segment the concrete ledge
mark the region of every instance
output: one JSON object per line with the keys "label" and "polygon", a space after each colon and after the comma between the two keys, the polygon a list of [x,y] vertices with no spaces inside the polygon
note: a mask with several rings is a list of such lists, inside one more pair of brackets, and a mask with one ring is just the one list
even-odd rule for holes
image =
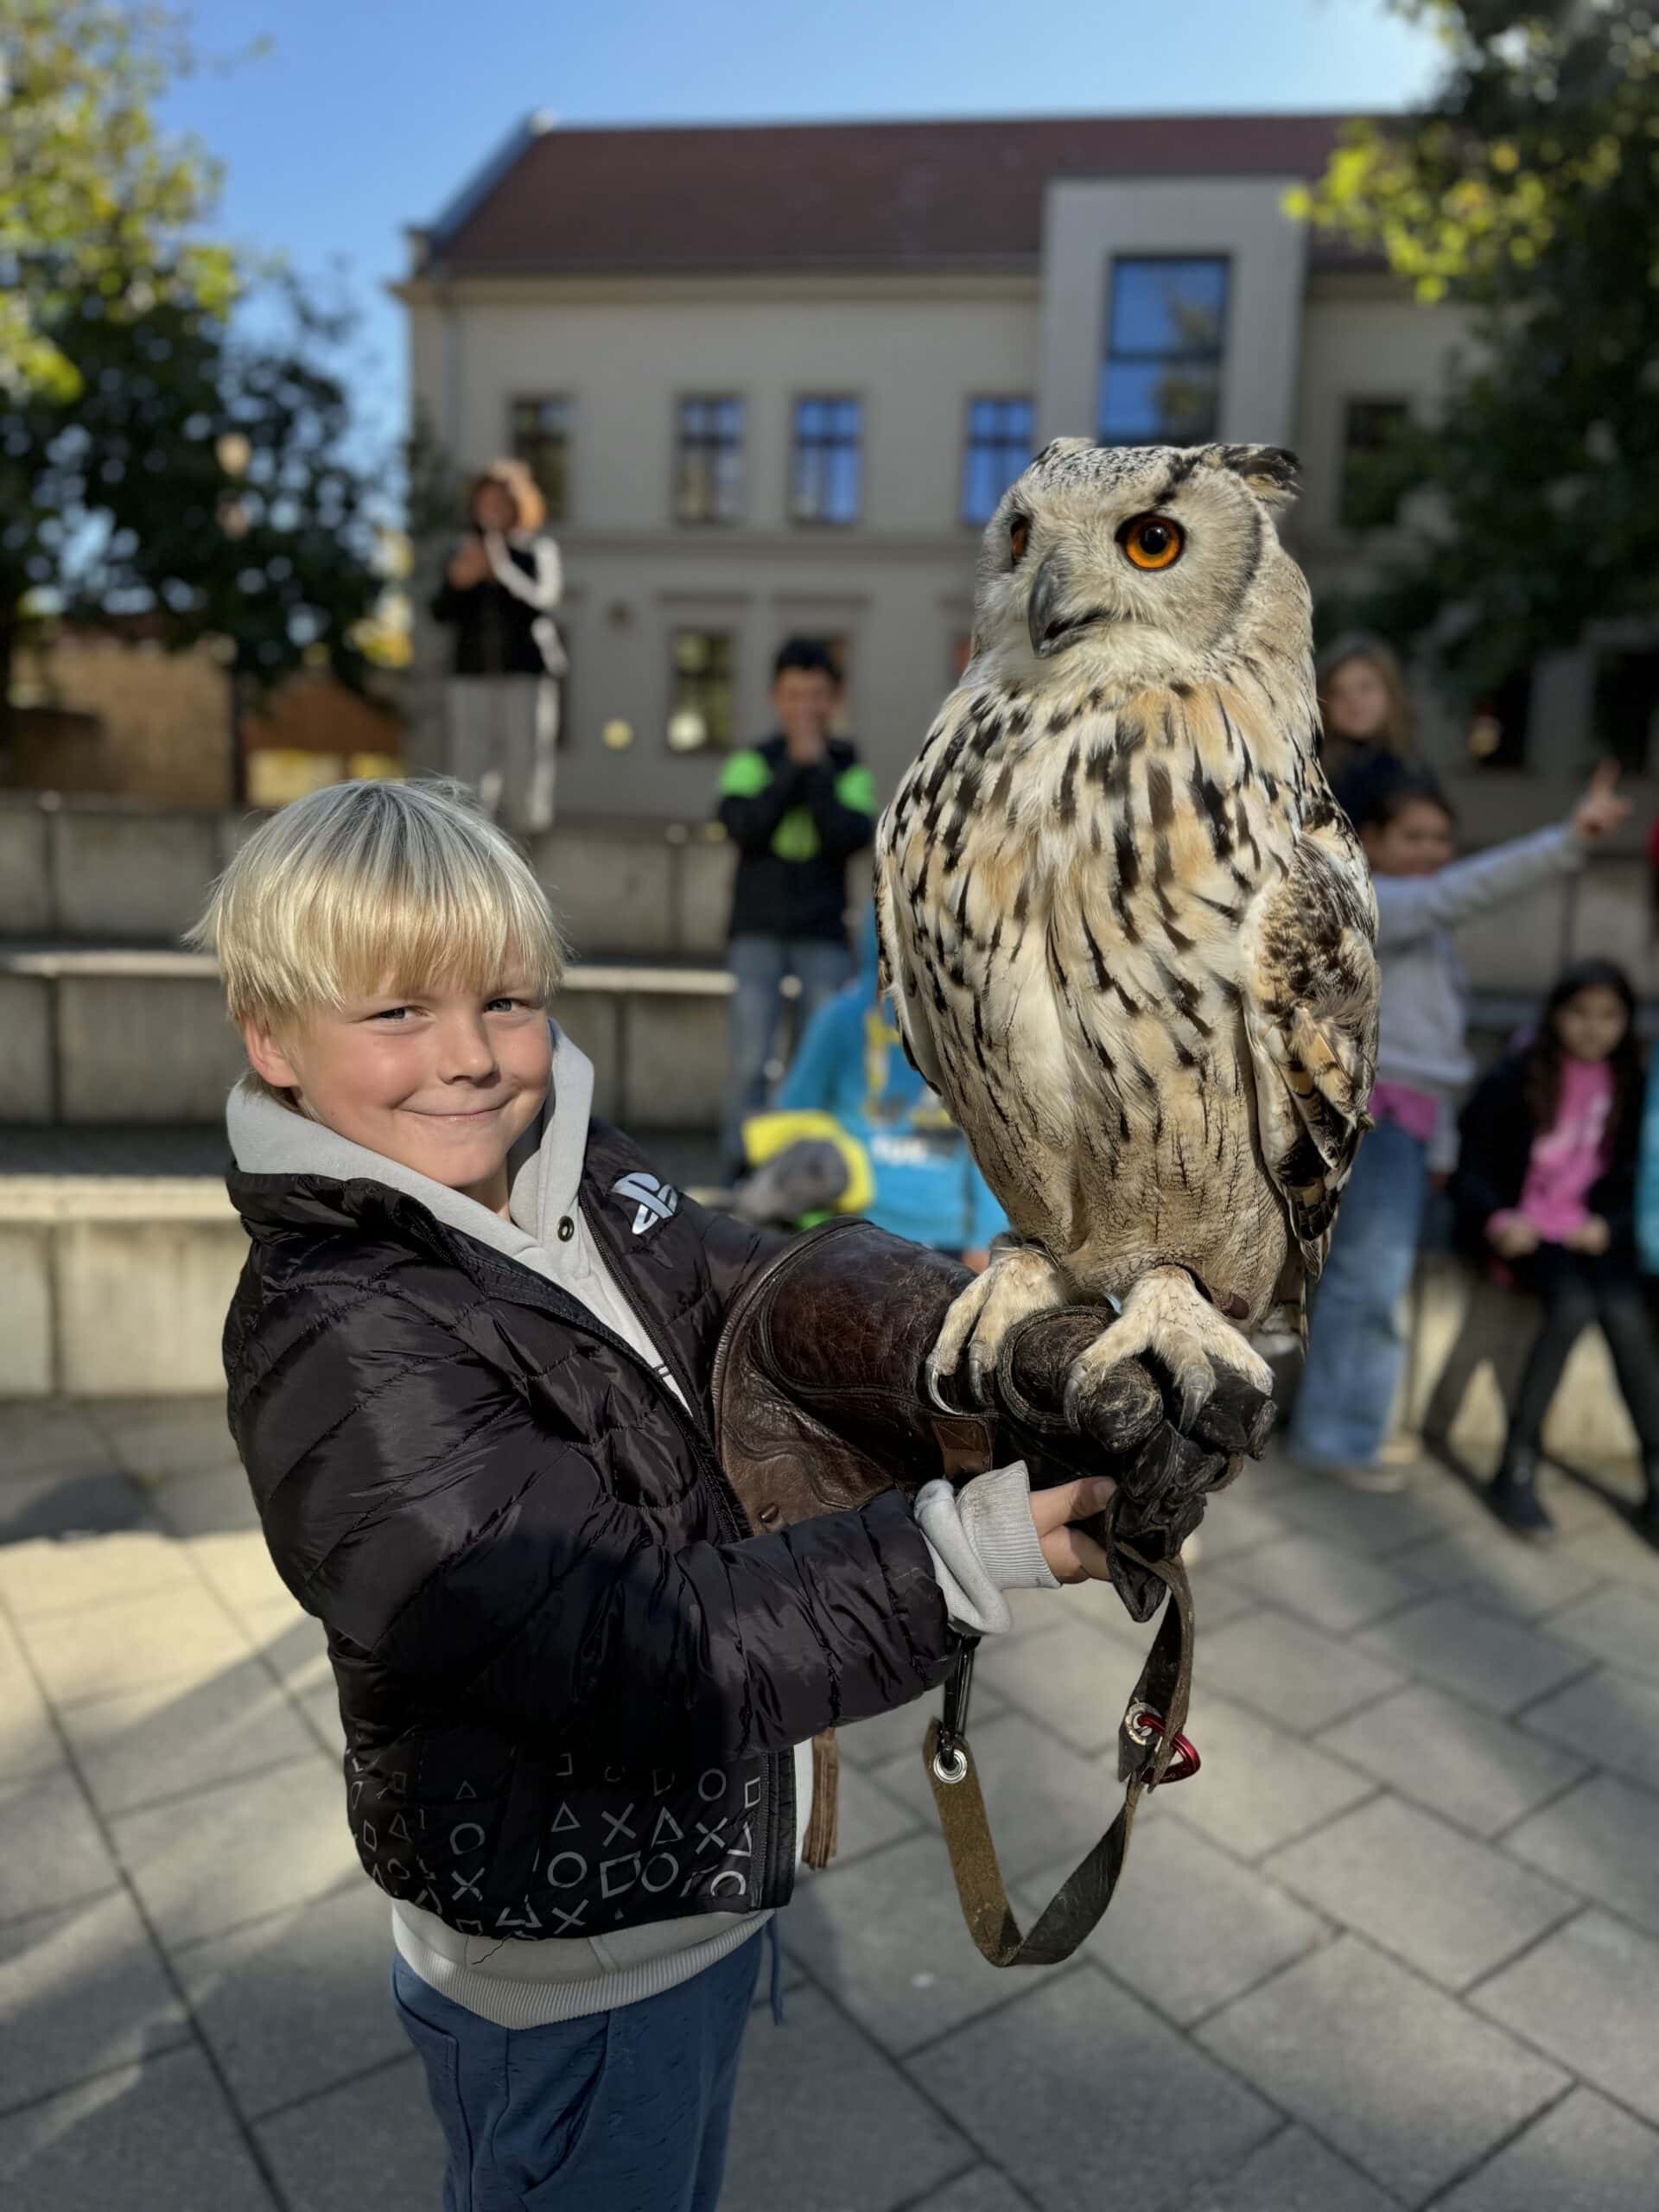
{"label": "concrete ledge", "polygon": [[[240,1043],[226,1020],[213,963],[209,957],[181,950],[54,945],[0,948],[0,1028],[9,1041],[0,1065],[0,1120],[81,1126],[216,1122],[243,1062]],[[555,1011],[596,1067],[595,1112],[639,1130],[714,1128],[719,1119],[728,1061],[731,978],[723,969],[613,962],[580,963],[570,969]]]}

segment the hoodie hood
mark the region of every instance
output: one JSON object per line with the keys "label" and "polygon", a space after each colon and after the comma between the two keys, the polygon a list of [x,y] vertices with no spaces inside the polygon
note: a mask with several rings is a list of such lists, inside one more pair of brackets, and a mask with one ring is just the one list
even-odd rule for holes
{"label": "hoodie hood", "polygon": [[227,1132],[238,1169],[247,1175],[290,1175],[378,1184],[413,1198],[439,1220],[568,1288],[580,1269],[560,1268],[561,1257],[576,1258],[570,1243],[557,1237],[558,1220],[575,1212],[587,1143],[594,1080],[592,1063],[552,1021],[552,1074],[541,1111],[509,1154],[509,1220],[475,1201],[291,1109],[242,1079],[231,1092],[226,1112]]}

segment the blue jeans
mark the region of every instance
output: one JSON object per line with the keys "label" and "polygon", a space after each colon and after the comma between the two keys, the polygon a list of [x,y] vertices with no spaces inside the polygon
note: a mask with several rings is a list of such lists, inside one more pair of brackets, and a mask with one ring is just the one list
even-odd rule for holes
{"label": "blue jeans", "polygon": [[1427,1147],[1395,1124],[1384,1120],[1363,1138],[1343,1199],[1327,1262],[1313,1303],[1306,1358],[1287,1439],[1292,1456],[1313,1465],[1369,1465],[1385,1440],[1406,1351],[1398,1312],[1412,1278],[1428,1179]]}
{"label": "blue jeans", "polygon": [[792,973],[800,981],[799,1021],[801,1030],[816,1010],[852,978],[853,963],[844,942],[743,934],[730,940],[728,964],[736,984],[732,1009],[730,1069],[721,1135],[722,1165],[736,1162],[742,1154],[741,1127],[747,1116],[763,1109],[766,1098],[766,1070],[782,1009],[781,984]]}
{"label": "blue jeans", "polygon": [[443,2212],[716,2212],[741,2050],[764,1941],[759,1934],[726,1958],[664,1993],[585,2019],[509,2031],[486,2021],[432,1989],[397,1956],[392,1972],[393,2004],[425,2067],[429,2093],[448,2146]]}

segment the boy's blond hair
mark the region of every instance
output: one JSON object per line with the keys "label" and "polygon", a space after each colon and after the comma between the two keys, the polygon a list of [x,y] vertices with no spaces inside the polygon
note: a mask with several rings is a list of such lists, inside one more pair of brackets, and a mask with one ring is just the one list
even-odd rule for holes
{"label": "boy's blond hair", "polygon": [[563,978],[565,950],[545,896],[526,860],[456,783],[359,781],[330,785],[289,805],[255,831],[217,881],[188,943],[216,952],[232,1021],[252,1019],[279,1034],[307,1014],[380,993],[447,984],[486,991],[519,973],[534,992],[551,997]]}

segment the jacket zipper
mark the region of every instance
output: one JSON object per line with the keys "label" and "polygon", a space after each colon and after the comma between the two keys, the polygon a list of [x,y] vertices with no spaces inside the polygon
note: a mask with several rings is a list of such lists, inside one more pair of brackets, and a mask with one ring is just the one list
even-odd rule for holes
{"label": "jacket zipper", "polygon": [[[509,1255],[490,1252],[487,1260],[515,1269],[536,1289],[534,1305],[614,1348],[646,1376],[681,1427],[712,1490],[719,1517],[731,1541],[742,1541],[752,1533],[724,1471],[689,1409],[694,1394],[664,1346],[665,1363],[687,1390],[687,1402],[683,1404],[649,1362],[573,1298]],[[794,1886],[796,1815],[793,1751],[763,1756],[763,1808],[771,1846],[766,1888],[785,1903]],[[649,1342],[658,1340],[620,1265],[612,1267],[613,1275]],[[603,1249],[606,1240],[590,1217],[585,1217]],[[457,1233],[434,1221],[445,1238]],[[763,1273],[769,1274],[779,1263],[774,1260]],[[791,1247],[779,1258],[790,1257],[797,1248]],[[755,1910],[778,1909],[756,1904]]]}

